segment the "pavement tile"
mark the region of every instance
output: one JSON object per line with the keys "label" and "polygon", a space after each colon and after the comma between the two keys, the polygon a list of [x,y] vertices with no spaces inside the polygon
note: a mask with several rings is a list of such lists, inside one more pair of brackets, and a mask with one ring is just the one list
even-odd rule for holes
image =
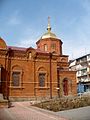
{"label": "pavement tile", "polygon": [[[13,102],[13,107],[9,108],[5,108],[1,110],[1,114],[3,111],[3,116],[0,116],[0,120],[68,120],[64,118],[62,118],[58,115],[51,114],[48,112],[44,112],[42,109],[42,111],[38,109],[33,108],[32,105],[30,108],[30,102],[15,102],[14,104]],[[5,119],[4,117],[5,115]]]}

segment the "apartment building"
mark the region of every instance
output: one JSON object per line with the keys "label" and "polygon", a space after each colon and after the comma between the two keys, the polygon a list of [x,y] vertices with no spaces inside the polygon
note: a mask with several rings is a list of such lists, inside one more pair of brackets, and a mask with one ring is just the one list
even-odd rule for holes
{"label": "apartment building", "polygon": [[83,56],[71,61],[69,66],[70,70],[74,70],[77,71],[76,74],[77,81],[77,85],[78,87],[77,88],[78,92],[90,92],[90,54],[87,54]]}

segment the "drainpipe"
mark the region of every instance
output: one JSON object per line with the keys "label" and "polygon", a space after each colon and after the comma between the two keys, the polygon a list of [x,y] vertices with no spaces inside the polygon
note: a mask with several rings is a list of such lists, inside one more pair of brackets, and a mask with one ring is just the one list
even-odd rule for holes
{"label": "drainpipe", "polygon": [[57,80],[58,83],[57,88],[58,96],[60,99],[60,84],[59,73],[59,69],[57,67],[57,78],[58,82]]}
{"label": "drainpipe", "polygon": [[7,66],[7,62],[8,50],[5,55],[5,74],[4,78],[5,84],[6,87],[4,88],[6,89],[4,94],[3,92],[4,95],[4,98],[8,100],[8,79]]}
{"label": "drainpipe", "polygon": [[51,65],[52,53],[50,53],[50,99],[52,99],[52,65]]}
{"label": "drainpipe", "polygon": [[11,66],[11,60],[10,55],[11,49],[9,49],[8,54],[8,61],[7,74],[7,96],[8,104],[8,108],[12,107],[11,106],[11,103],[9,99],[9,95],[10,89],[9,91],[10,87],[9,89],[10,83],[10,78]]}
{"label": "drainpipe", "polygon": [[36,99],[36,87],[35,89],[36,85],[36,82],[35,77],[36,79],[35,74],[35,59],[37,58],[34,58],[34,95]]}

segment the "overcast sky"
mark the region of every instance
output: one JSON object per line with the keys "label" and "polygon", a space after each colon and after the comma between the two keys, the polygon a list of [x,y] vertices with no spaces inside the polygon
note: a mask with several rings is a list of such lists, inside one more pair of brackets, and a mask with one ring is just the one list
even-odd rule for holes
{"label": "overcast sky", "polygon": [[0,0],[0,35],[6,42],[8,46],[15,46],[28,47],[33,46],[31,47],[36,47],[36,41],[46,32],[47,24],[47,19],[49,15],[51,19],[50,20],[51,22],[52,32],[56,34],[56,36],[62,40],[63,44],[63,54],[69,55],[71,60],[72,59],[73,59],[83,55],[86,54],[90,53],[90,0]]}

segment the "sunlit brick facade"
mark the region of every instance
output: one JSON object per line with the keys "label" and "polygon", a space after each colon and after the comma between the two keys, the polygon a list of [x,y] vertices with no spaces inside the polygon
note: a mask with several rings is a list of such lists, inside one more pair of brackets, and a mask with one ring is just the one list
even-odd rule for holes
{"label": "sunlit brick facade", "polygon": [[1,38],[0,39],[0,93],[2,93],[5,99],[6,98],[14,99],[18,98],[21,99],[26,98],[26,99],[42,97],[49,97],[49,98],[66,96],[71,95],[76,95],[76,82],[75,71],[69,71],[68,56],[62,54],[62,41],[56,37],[56,35],[51,32],[51,29],[50,24],[48,24],[47,33],[46,33],[36,42],[37,48],[23,48],[19,47],[7,46],[5,42],[6,41]]}

